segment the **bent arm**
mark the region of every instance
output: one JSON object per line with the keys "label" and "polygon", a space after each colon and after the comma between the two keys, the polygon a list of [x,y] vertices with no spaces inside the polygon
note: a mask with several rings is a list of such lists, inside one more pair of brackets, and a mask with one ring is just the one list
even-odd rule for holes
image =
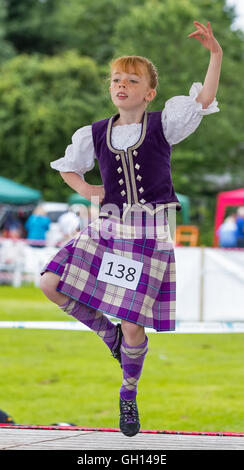
{"label": "bent arm", "polygon": [[99,198],[99,202],[103,201],[104,195],[104,186],[102,185],[92,185],[88,183],[80,176],[77,173],[73,172],[60,172],[60,174],[64,181],[75,191],[82,196],[91,201],[91,197],[98,196]]}

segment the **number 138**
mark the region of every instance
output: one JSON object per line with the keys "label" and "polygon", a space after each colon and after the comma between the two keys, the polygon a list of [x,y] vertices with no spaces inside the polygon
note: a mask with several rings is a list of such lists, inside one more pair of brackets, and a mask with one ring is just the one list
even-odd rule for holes
{"label": "number 138", "polygon": [[113,266],[114,263],[113,262],[109,262],[106,264],[110,265],[109,270],[109,272],[104,273],[107,275],[114,276],[117,278],[121,278],[125,277],[126,280],[130,282],[133,281],[134,281],[135,277],[134,274],[136,273],[136,269],[132,267],[130,267],[127,269],[127,273],[126,275],[125,266],[122,264],[118,264],[117,267],[117,272],[121,274],[120,275],[114,274],[112,274]]}

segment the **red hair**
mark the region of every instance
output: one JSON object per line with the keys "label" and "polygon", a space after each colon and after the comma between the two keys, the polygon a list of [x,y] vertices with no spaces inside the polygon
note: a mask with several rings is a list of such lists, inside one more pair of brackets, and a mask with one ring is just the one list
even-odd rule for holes
{"label": "red hair", "polygon": [[144,75],[146,70],[146,72],[150,88],[156,89],[158,82],[158,74],[156,68],[153,63],[144,57],[138,56],[124,56],[113,60],[110,64],[110,68],[111,74],[116,68],[116,71],[121,71],[127,73],[135,73],[140,76]]}

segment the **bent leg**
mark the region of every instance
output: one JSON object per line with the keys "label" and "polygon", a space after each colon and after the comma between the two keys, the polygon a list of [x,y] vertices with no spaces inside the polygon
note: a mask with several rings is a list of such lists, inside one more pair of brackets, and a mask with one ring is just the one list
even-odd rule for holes
{"label": "bent leg", "polygon": [[60,280],[60,276],[50,271],[46,271],[41,277],[40,282],[40,287],[41,289],[48,299],[55,303],[59,306],[63,305],[68,301],[69,297],[56,290],[58,284]]}
{"label": "bent leg", "polygon": [[105,343],[111,351],[116,348],[119,340],[119,333],[117,328],[102,312],[87,306],[81,302],[75,300],[57,291],[56,289],[60,279],[60,276],[50,271],[46,271],[42,276],[40,282],[40,287],[47,298],[58,305],[63,311],[72,316],[95,332]]}
{"label": "bent leg", "polygon": [[68,302],[64,305],[60,307],[64,311],[68,314],[71,315],[79,321],[87,326],[97,334],[105,343],[111,351],[116,348],[119,340],[119,332],[117,328],[102,312],[73,299],[70,299],[70,302]]}

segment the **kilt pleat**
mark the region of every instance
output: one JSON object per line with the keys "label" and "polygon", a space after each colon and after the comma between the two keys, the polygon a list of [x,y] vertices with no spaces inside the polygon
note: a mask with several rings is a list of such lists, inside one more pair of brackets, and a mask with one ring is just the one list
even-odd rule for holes
{"label": "kilt pleat", "polygon": [[[121,225],[112,216],[109,220],[99,217],[85,228],[73,239],[60,249],[57,253],[44,267],[41,274],[48,270],[60,276],[60,280],[57,287],[58,291],[82,303],[91,308],[99,310],[108,315],[161,331],[171,331],[175,329],[176,285],[175,259],[173,245],[168,236],[168,225],[167,218],[163,218],[162,226],[167,229],[162,238],[156,236],[149,238],[145,228],[137,239],[137,233],[134,228],[129,236],[121,236]],[[144,263],[136,290],[105,282],[97,279],[103,256],[105,251]],[[112,229],[113,236],[108,236],[108,223]],[[103,230],[104,224],[106,224],[106,237]]]}

